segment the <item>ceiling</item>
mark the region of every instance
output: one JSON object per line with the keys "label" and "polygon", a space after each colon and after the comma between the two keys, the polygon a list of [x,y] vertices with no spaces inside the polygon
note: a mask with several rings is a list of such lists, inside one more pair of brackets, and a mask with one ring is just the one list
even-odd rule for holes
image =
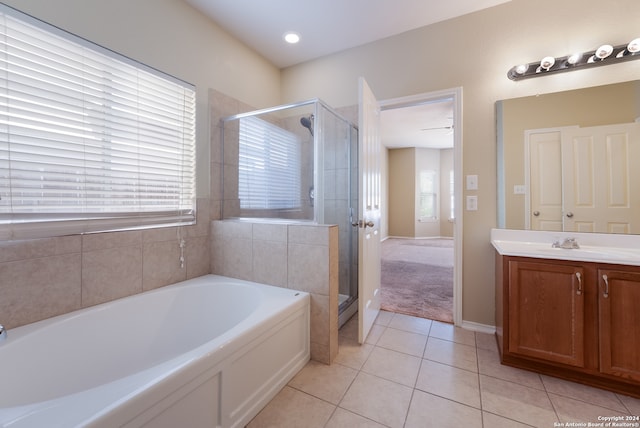
{"label": "ceiling", "polygon": [[[510,1],[506,0],[457,0],[453,1],[423,0],[319,0],[312,1],[284,0],[184,0],[203,13],[235,37],[253,49],[279,68],[290,66],[452,18]],[[450,129],[422,130],[428,128],[438,128],[452,125],[452,102],[444,103],[433,103],[393,110],[385,110],[382,114],[382,142],[388,147],[453,147],[453,134]],[[302,39],[295,46],[284,43],[283,34],[292,30],[299,34]]]}
{"label": "ceiling", "polygon": [[411,106],[386,110],[381,111],[380,135],[382,144],[389,148],[398,148],[415,147],[440,149],[453,147],[453,100],[449,98],[437,101]]}

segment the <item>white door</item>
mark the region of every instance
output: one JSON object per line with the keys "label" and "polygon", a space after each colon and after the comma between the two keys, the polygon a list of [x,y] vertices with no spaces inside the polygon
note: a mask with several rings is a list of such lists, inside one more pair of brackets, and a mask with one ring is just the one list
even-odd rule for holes
{"label": "white door", "polygon": [[527,153],[529,157],[529,173],[525,178],[525,186],[529,191],[529,204],[527,216],[527,229],[553,231],[563,231],[562,198],[562,173],[561,150],[561,130],[534,130],[525,132],[525,141],[528,145]]}
{"label": "white door", "polygon": [[640,170],[630,160],[640,158],[640,123],[631,123],[570,129],[563,131],[562,156],[564,203],[564,231],[614,233],[638,233],[640,213],[640,198],[639,194]]}
{"label": "white door", "polygon": [[360,213],[358,239],[358,312],[359,329],[358,338],[360,344],[364,343],[380,310],[380,279],[381,275],[380,242],[381,177],[381,144],[379,134],[380,106],[364,78],[359,77],[359,131],[358,135],[359,213]]}

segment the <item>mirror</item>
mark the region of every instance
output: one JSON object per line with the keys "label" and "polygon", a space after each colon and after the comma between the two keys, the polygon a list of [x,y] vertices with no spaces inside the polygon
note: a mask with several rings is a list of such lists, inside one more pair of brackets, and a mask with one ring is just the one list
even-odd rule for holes
{"label": "mirror", "polygon": [[[584,175],[584,164],[574,163],[572,167],[567,167],[565,158],[573,156],[580,161],[589,163],[589,170],[600,171],[598,162],[611,158],[610,147],[623,148],[617,152],[618,162],[628,166],[628,172],[638,174],[640,169],[640,137],[637,133],[612,143],[610,136],[605,136],[601,154],[585,147],[593,147],[593,143],[581,144],[575,131],[573,137],[577,142],[567,148],[565,142],[547,146],[554,148],[546,159],[551,161],[540,160],[533,147],[538,143],[531,135],[541,135],[548,131],[559,141],[566,140],[565,131],[606,129],[615,124],[627,124],[633,129],[640,127],[640,80],[620,83],[561,92],[503,100],[496,102],[498,169],[498,227],[512,229],[570,230],[581,232],[589,231],[619,233],[640,233],[640,207],[636,206],[630,215],[635,217],[635,226],[611,226],[606,230],[596,229],[587,222],[581,223],[578,215],[574,215],[573,200],[591,196],[595,188],[617,191],[623,204],[640,205],[640,179],[620,178],[620,167],[613,168],[617,178]],[[549,189],[556,190],[545,194],[548,200],[554,200],[559,207],[559,217],[543,226],[535,224],[542,215],[538,207],[540,188],[539,183],[546,180]],[[561,186],[575,178],[575,184],[570,190],[572,197],[567,197],[569,191]],[[531,179],[532,170],[542,172],[541,177]],[[547,141],[547,133],[537,140]],[[594,186],[585,186],[590,180]],[[592,141],[581,137],[583,142]],[[530,159],[537,163],[532,166]]]}

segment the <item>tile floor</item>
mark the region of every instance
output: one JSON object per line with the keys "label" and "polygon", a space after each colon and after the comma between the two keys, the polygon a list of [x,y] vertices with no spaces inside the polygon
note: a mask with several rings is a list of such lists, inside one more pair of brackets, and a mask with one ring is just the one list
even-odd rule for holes
{"label": "tile floor", "polygon": [[494,336],[456,328],[449,324],[382,311],[364,346],[357,345],[357,319],[351,318],[340,331],[340,347],[335,363],[330,366],[310,361],[249,424],[247,428],[270,427],[284,428],[291,427],[346,427],[439,427],[474,428],[587,426],[588,422],[598,422],[599,417],[632,415],[640,417],[640,400],[585,386],[501,365]]}

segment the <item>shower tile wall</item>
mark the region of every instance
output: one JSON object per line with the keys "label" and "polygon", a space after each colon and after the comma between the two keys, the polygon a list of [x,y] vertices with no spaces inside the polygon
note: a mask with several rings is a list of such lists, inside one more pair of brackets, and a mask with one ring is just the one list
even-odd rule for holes
{"label": "shower tile wall", "polygon": [[180,267],[178,231],[176,227],[138,231],[115,232],[18,241],[7,241],[0,243],[0,320],[5,327],[12,328],[108,301],[149,290],[180,281],[210,273],[209,199],[198,199],[198,225],[181,227],[181,232],[186,242],[184,268]]}

